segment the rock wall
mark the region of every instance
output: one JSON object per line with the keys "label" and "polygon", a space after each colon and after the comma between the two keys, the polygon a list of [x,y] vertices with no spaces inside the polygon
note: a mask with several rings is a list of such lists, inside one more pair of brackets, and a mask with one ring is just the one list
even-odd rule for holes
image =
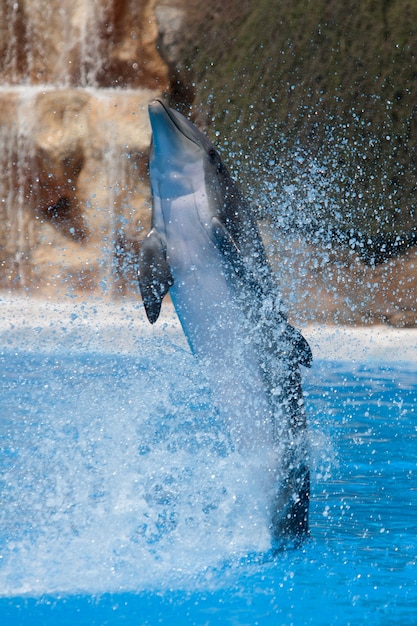
{"label": "rock wall", "polygon": [[[149,228],[150,208],[147,161],[150,135],[146,104],[154,97],[163,94],[179,109],[191,113],[203,125],[212,120],[221,133],[220,144],[226,145],[225,132],[220,125],[222,114],[238,115],[240,121],[229,138],[229,146],[236,156],[250,127],[244,115],[264,115],[264,109],[259,103],[253,108],[241,105],[251,93],[260,93],[266,87],[249,68],[251,58],[271,69],[270,48],[252,43],[259,38],[252,25],[268,17],[272,5],[245,0],[226,2],[193,0],[0,0],[0,191],[0,290],[24,290],[29,294],[56,297],[68,294],[133,294],[137,297],[135,260],[143,231]],[[417,324],[415,305],[417,297],[417,247],[376,267],[366,266],[352,250],[316,246],[293,239],[286,241],[279,232],[271,235],[275,242],[271,250],[292,321],[299,323],[309,321],[355,323],[387,322],[399,326]],[[308,216],[311,207],[305,197],[312,191],[310,177],[294,179],[290,168],[291,189],[300,195],[295,211]],[[286,207],[285,189],[276,182],[272,184],[271,212],[278,203]],[[244,170],[249,163],[249,187],[254,168],[250,150],[239,162]],[[285,100],[274,100],[274,106],[285,112]],[[292,15],[291,28],[295,33],[298,16]],[[259,185],[264,178],[258,167],[255,178]],[[255,82],[252,92],[244,85]],[[245,46],[242,36],[249,30]]]}
{"label": "rock wall", "polygon": [[139,238],[141,229],[149,223],[149,191],[146,168],[150,136],[147,115],[147,104],[154,94],[146,90],[121,93],[108,90],[90,92],[74,89],[26,90],[0,93],[1,141],[2,145],[0,182],[2,190],[0,246],[2,270],[0,284],[2,288],[26,288],[32,293],[59,293],[82,289],[125,289],[126,278],[119,275],[116,262],[118,249]]}

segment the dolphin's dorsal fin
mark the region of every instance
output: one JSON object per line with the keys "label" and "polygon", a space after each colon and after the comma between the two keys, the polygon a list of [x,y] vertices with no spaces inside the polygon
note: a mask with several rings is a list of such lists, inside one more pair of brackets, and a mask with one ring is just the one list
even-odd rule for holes
{"label": "dolphin's dorsal fin", "polygon": [[169,289],[174,283],[170,268],[166,256],[166,245],[164,239],[154,227],[142,242],[139,254],[139,269],[138,274],[139,286],[147,317],[151,324],[155,323],[159,317],[162,301]]}
{"label": "dolphin's dorsal fin", "polygon": [[309,344],[300,331],[296,329],[288,323],[287,326],[287,332],[290,336],[290,340],[295,350],[295,353],[299,364],[309,368],[311,367],[313,359],[312,351]]}

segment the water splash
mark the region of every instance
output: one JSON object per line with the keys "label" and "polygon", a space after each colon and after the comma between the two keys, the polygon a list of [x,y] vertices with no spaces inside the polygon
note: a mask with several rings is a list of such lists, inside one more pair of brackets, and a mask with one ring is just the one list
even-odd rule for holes
{"label": "water splash", "polygon": [[[34,356],[29,359],[4,354],[2,365],[8,380],[8,392],[3,398],[2,409],[8,416],[6,431],[7,448],[3,457],[2,534],[2,593],[96,592],[183,584],[218,564],[225,556],[269,549],[269,530],[265,513],[254,506],[260,497],[252,492],[247,462],[231,450],[230,443],[217,422],[208,389],[200,382],[190,388],[190,379],[198,377],[192,356],[165,353],[163,363],[152,361],[154,342],[144,342],[138,359],[92,355],[79,358]],[[20,405],[13,408],[12,396],[18,392]]]}
{"label": "water splash", "polygon": [[[26,307],[18,301],[3,302],[4,317],[0,325],[3,349],[1,357],[2,469],[1,549],[0,576],[4,595],[87,591],[93,593],[122,589],[174,588],[217,585],[218,578],[212,574],[226,562],[236,562],[250,554],[266,555],[271,547],[269,501],[261,467],[235,449],[231,427],[219,418],[210,388],[186,344],[177,320],[165,315],[155,329],[148,326],[141,306],[120,308],[117,304],[38,304],[30,299]],[[323,443],[318,435],[313,444],[315,459],[322,456]],[[324,474],[327,461],[320,464],[320,473]]]}

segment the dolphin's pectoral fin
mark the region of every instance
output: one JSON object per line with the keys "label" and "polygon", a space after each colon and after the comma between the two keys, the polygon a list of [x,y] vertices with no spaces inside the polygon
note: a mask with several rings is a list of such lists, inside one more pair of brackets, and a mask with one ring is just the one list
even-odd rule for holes
{"label": "dolphin's pectoral fin", "polygon": [[166,246],[164,240],[154,227],[142,242],[139,254],[139,269],[138,274],[139,286],[148,320],[152,324],[156,322],[159,317],[162,301],[174,281],[171,272],[166,256]]}
{"label": "dolphin's pectoral fin", "polygon": [[211,221],[211,236],[216,246],[224,256],[228,258],[235,272],[240,276],[242,276],[244,272],[244,266],[240,250],[233,238],[225,226],[217,217],[213,217]]}
{"label": "dolphin's pectoral fin", "polygon": [[300,331],[291,326],[292,325],[287,324],[287,331],[288,333],[295,352],[295,356],[297,359],[299,364],[309,368],[311,367],[313,359],[312,351],[307,341],[303,336]]}

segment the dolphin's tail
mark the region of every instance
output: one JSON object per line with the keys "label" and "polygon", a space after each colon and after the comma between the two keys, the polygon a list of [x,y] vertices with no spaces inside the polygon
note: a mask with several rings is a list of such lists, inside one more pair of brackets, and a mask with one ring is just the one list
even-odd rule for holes
{"label": "dolphin's tail", "polygon": [[271,528],[273,543],[275,549],[283,549],[290,546],[296,547],[309,536],[309,509],[310,487],[310,472],[307,464],[304,462],[300,464],[294,463],[280,486],[274,505]]}

